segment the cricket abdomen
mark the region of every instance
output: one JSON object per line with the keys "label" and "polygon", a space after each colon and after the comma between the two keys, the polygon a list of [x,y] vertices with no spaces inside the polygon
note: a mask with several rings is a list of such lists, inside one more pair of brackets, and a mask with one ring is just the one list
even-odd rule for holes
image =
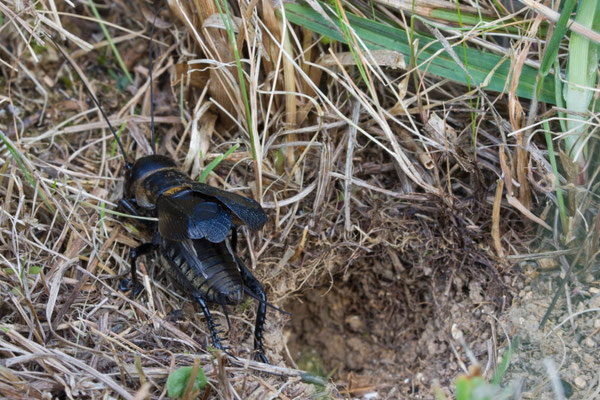
{"label": "cricket abdomen", "polygon": [[243,282],[236,262],[224,243],[212,243],[205,239],[200,239],[180,241],[170,241],[163,239],[160,245],[162,262],[169,274],[181,285],[195,296],[200,296],[207,301],[222,304],[239,304],[243,297]]}

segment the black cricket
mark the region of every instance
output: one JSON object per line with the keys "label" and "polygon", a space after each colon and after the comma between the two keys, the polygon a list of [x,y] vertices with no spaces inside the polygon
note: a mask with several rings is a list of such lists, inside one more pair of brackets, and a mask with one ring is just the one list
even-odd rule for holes
{"label": "black cricket", "polygon": [[[236,226],[244,224],[253,230],[261,229],[268,219],[260,204],[252,199],[197,182],[178,170],[176,162],[169,157],[156,154],[156,137],[154,127],[154,109],[152,89],[152,56],[149,48],[149,69],[151,97],[151,122],[153,154],[138,159],[133,164],[129,162],[122,143],[95,96],[80,76],[67,55],[50,35],[55,45],[78,76],[109,127],[117,142],[126,164],[125,193],[120,205],[132,215],[152,216],[158,218],[158,223],[152,223],[154,232],[152,241],[141,245],[131,250],[131,288],[134,296],[140,292],[142,287],[137,280],[136,270],[137,258],[154,250],[158,250],[162,265],[170,276],[187,291],[200,306],[206,318],[213,346],[226,352],[231,349],[223,345],[223,339],[206,303],[216,303],[222,306],[229,325],[226,305],[238,305],[243,299],[245,293],[259,301],[254,331],[255,359],[267,363],[262,341],[267,305],[267,298],[262,286],[236,254],[237,240]],[[126,280],[121,282],[120,288],[126,290],[130,283]]]}

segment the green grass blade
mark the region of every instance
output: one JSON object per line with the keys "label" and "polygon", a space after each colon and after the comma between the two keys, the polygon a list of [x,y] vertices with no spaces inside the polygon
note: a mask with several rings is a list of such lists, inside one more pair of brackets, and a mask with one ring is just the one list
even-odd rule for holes
{"label": "green grass blade", "polygon": [[540,76],[540,81],[538,87],[538,97],[540,91],[543,87],[545,77],[549,74],[550,69],[557,57],[561,41],[567,32],[567,23],[572,12],[577,2],[576,0],[566,0],[562,11],[551,38],[546,47],[545,51],[539,72]]}
{"label": "green grass blade", "polygon": [[[567,83],[564,88],[564,95],[567,107],[571,112],[586,113],[589,109],[594,93],[592,89],[596,87],[597,72],[600,55],[597,44],[586,37],[575,32],[571,33],[569,45],[569,56],[567,64]],[[585,117],[578,115],[573,115],[566,121],[569,135],[565,137],[566,150],[572,160],[583,168],[587,151],[585,136],[589,127]],[[596,0],[581,0],[575,21],[582,25],[594,30],[600,28],[600,2]]]}
{"label": "green grass blade", "polygon": [[[479,108],[473,106],[473,99],[469,97],[469,105],[471,110],[470,114],[471,120],[471,126],[472,148],[475,159],[477,156],[477,139],[476,116],[474,110]],[[461,44],[463,50],[464,64],[465,68],[468,70],[469,67],[466,42],[463,41]],[[457,14],[459,27],[463,29],[462,15],[459,1],[455,0]],[[471,91],[471,81],[469,76],[467,76],[467,87],[468,91]],[[479,96],[477,99],[477,103],[479,103]]]}
{"label": "green grass blade", "polygon": [[226,153],[222,155],[218,155],[214,160],[212,160],[204,170],[198,180],[202,183],[205,183],[207,178],[210,173],[222,160],[226,158],[230,155],[236,150],[237,150],[239,146],[240,145],[236,144],[230,148]]}
{"label": "green grass blade", "polygon": [[[457,54],[467,66],[469,73],[473,79],[472,84],[481,85],[487,78],[491,71],[495,71],[484,89],[502,93],[511,76],[511,65],[508,59],[495,54],[475,49],[467,46],[462,54]],[[410,44],[408,40],[409,36],[405,30],[388,25],[366,19],[347,13],[348,20],[356,33],[370,50],[382,49],[396,51],[408,58],[411,58]],[[440,43],[428,36],[414,32],[414,39],[419,39],[419,48],[423,49],[416,55],[419,69],[466,85],[470,80],[461,68],[457,68],[456,64]],[[320,34],[341,42],[346,43],[345,38],[340,33],[340,28],[337,23],[334,27],[331,22],[337,19],[333,12],[326,11],[332,20],[326,19],[306,4],[299,4],[289,3],[285,5],[287,18],[292,22]],[[535,87],[538,70],[525,65],[522,70],[517,92],[519,96],[530,99],[534,96]],[[555,103],[554,79],[545,81],[540,90],[539,100],[551,104]],[[327,11],[329,7],[324,3],[320,3]]]}
{"label": "green grass blade", "polygon": [[[115,155],[117,147],[118,144],[117,139],[114,139],[112,144],[110,156],[111,158]],[[120,137],[126,126],[127,122],[123,122],[121,126],[119,128],[116,134],[117,137],[120,141]]]}
{"label": "green grass blade", "polygon": [[356,47],[358,44],[356,40],[351,33],[349,28],[345,22],[344,17],[345,12],[339,1],[335,1],[336,12],[338,18],[338,22],[342,30],[344,37],[346,43],[353,43],[349,47],[357,68],[362,79],[365,84],[369,90],[372,97],[376,97],[373,87],[367,75],[367,72],[363,63],[357,51]]}
{"label": "green grass blade", "polygon": [[89,0],[88,2],[91,9],[94,15],[98,20],[98,22],[117,61],[117,62],[127,78],[127,80],[132,84],[133,80],[118,50],[114,44],[112,38],[105,25],[101,22],[102,20],[101,16],[100,16],[93,0]]}
{"label": "green grass blade", "polygon": [[558,204],[561,223],[562,228],[565,235],[567,234],[568,226],[568,220],[564,198],[562,188],[558,176],[558,167],[556,159],[556,154],[554,148],[552,137],[549,124],[546,120],[543,124],[548,151],[548,155],[552,168],[553,173],[555,177],[556,190],[557,200]]}
{"label": "green grass blade", "polygon": [[56,211],[49,201],[46,195],[38,186],[35,179],[34,179],[22,158],[18,150],[14,147],[12,143],[0,130],[0,139],[6,146],[9,152],[17,164],[18,167],[22,172],[26,180],[30,185],[33,188],[38,191],[45,204],[52,213],[56,213]]}
{"label": "green grass blade", "polygon": [[224,0],[215,0],[218,9],[227,33],[230,40],[236,62],[241,93],[244,103],[250,139],[251,152],[254,162],[257,162],[258,157],[255,142],[255,134],[252,122],[252,117],[249,98],[244,75],[244,71],[241,64],[241,59],[237,45],[233,22],[227,2]]}
{"label": "green grass blade", "polygon": [[510,363],[511,358],[514,353],[518,348],[520,343],[520,339],[516,335],[511,344],[508,348],[503,355],[501,360],[493,377],[491,383],[498,385],[501,383],[503,377],[507,370]]}
{"label": "green grass blade", "polygon": [[567,32],[567,23],[572,12],[578,0],[566,0],[555,28],[552,36],[546,48],[544,56],[541,65],[540,72],[544,78],[549,72],[557,56],[561,41]]}
{"label": "green grass blade", "polygon": [[[563,93],[562,82],[560,78],[560,65],[557,57],[554,63],[554,67],[555,75],[554,73],[555,87],[555,97],[556,101],[555,103],[558,108],[566,108],[564,102]],[[558,111],[558,115],[560,119],[560,124],[562,132],[566,132],[567,130],[566,120],[566,116],[564,112]]]}

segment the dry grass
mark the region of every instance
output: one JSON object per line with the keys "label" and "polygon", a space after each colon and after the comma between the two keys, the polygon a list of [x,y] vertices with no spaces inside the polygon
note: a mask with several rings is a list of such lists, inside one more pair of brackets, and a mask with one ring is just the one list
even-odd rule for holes
{"label": "dry grass", "polygon": [[[327,44],[306,30],[283,24],[271,2],[240,2],[229,10],[236,18],[236,47],[232,46],[214,1],[169,1],[156,20],[154,74],[158,152],[172,156],[195,179],[210,162],[236,144],[241,146],[208,175],[209,184],[250,195],[262,202],[270,218],[262,232],[245,234],[240,255],[264,284],[271,302],[294,312],[291,317],[268,310],[265,345],[272,367],[246,360],[252,348],[253,307],[245,304],[232,312],[232,326],[228,336],[239,361],[209,350],[204,320],[183,292],[172,286],[152,256],[140,265],[145,291],[135,300],[118,290],[118,282],[129,272],[128,251],[151,236],[140,221],[118,214],[116,204],[122,195],[123,158],[77,77],[43,35],[43,31],[65,40],[65,47],[116,127],[126,124],[121,137],[131,158],[148,154],[150,104],[147,59],[152,6],[141,1],[95,4],[133,79],[123,91],[115,87],[123,75],[87,3],[70,4],[5,2],[0,7],[4,20],[0,32],[0,128],[5,141],[0,153],[0,355],[0,394],[8,398],[147,398],[165,397],[165,378],[177,367],[199,360],[210,382],[204,398],[307,398],[321,396],[300,371],[308,365],[298,361],[307,345],[318,352],[327,372],[337,369],[325,392],[332,397],[351,397],[375,391],[393,398],[427,393],[437,380],[449,388],[458,370],[469,363],[463,344],[453,340],[450,327],[460,325],[479,360],[488,359],[484,373],[491,377],[505,342],[495,319],[507,309],[519,288],[522,270],[514,267],[517,254],[564,249],[573,256],[575,243],[580,254],[563,261],[564,270],[577,263],[577,273],[592,274],[598,243],[598,219],[588,210],[596,210],[594,163],[590,164],[589,187],[571,193],[572,235],[562,243],[553,225],[553,175],[544,142],[535,129],[545,113],[514,95],[516,88],[508,83],[506,96],[467,88],[413,69],[400,69],[401,60],[385,53],[357,52],[366,73],[360,76],[346,45]],[[542,19],[512,39],[511,62],[515,70],[539,63],[539,54],[530,46]],[[500,44],[482,39],[486,29],[474,28],[464,39],[471,44],[506,52]],[[383,1],[373,7],[401,25],[407,24],[405,12]],[[245,88],[239,84],[236,50],[240,53]],[[483,15],[496,16],[496,6],[486,0]],[[522,15],[519,11],[496,21],[500,25]]]}

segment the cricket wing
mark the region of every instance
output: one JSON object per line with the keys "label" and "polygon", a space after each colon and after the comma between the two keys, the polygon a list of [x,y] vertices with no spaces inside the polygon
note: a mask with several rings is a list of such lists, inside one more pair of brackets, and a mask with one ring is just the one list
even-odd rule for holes
{"label": "cricket wing", "polygon": [[209,241],[215,243],[222,242],[227,236],[232,227],[232,218],[229,212],[216,202],[208,201],[192,192],[186,192],[172,196],[160,196],[157,202],[158,220],[158,228],[161,236],[169,240],[180,241],[188,239],[200,239],[205,238]]}
{"label": "cricket wing", "polygon": [[261,229],[267,221],[267,215],[258,202],[252,199],[233,193],[226,191],[198,182],[194,182],[190,188],[194,191],[203,195],[212,197],[229,210],[242,222],[247,225],[253,230]]}

